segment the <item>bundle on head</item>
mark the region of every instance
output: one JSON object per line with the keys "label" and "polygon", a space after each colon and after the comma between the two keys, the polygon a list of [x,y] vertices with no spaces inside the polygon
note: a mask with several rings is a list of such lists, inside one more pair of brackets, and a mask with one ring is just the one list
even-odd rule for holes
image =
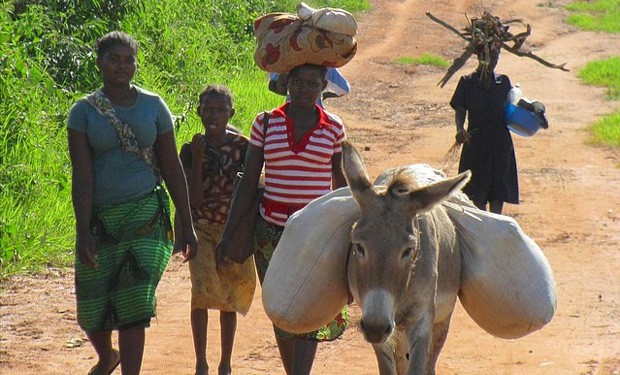
{"label": "bundle on head", "polygon": [[481,17],[468,20],[468,26],[461,32],[445,22],[433,16],[430,12],[426,12],[426,15],[433,20],[458,35],[463,39],[469,43],[464,52],[455,60],[438,84],[442,87],[447,83],[454,73],[464,66],[467,60],[474,54],[476,54],[481,63],[488,67],[493,56],[499,53],[502,48],[518,56],[531,58],[548,67],[559,69],[566,71],[565,64],[557,65],[550,63],[528,51],[521,51],[521,48],[525,42],[527,37],[531,34],[531,28],[529,24],[526,25],[526,31],[516,34],[511,33],[509,30],[510,24],[523,22],[518,19],[512,19],[503,21],[490,13],[485,11]]}

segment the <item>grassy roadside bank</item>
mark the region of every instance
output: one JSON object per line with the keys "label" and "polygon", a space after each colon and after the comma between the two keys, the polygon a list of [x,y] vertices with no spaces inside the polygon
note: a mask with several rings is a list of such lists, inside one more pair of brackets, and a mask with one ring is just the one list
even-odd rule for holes
{"label": "grassy roadside bank", "polygon": [[[28,0],[0,2],[0,280],[16,273],[37,271],[49,266],[70,266],[73,262],[74,221],[70,195],[71,173],[66,142],[66,116],[72,103],[101,84],[95,64],[94,42],[108,30],[121,29],[133,35],[140,43],[138,70],[134,83],[162,95],[177,118],[178,143],[185,142],[202,127],[195,112],[195,99],[202,88],[211,83],[226,83],[235,93],[237,113],[231,122],[247,131],[254,115],[281,102],[282,98],[267,91],[267,74],[256,67],[252,58],[255,47],[252,25],[255,18],[270,11],[294,12],[297,0],[174,0],[159,2],[140,0],[129,2],[103,2],[96,0],[71,1],[57,0],[42,1]],[[314,7],[336,7],[359,13],[370,8],[367,0],[309,0],[308,4]]]}
{"label": "grassy roadside bank", "polygon": [[[594,1],[576,1],[566,6],[571,13],[566,22],[588,31],[603,32],[616,34],[620,33],[620,3],[616,0],[598,0]],[[620,55],[615,55],[603,60],[589,62],[578,74],[584,83],[608,88],[608,100],[620,100]],[[607,147],[620,148],[620,107],[614,112],[605,116],[595,123],[590,125],[588,129],[591,133],[589,144]]]}

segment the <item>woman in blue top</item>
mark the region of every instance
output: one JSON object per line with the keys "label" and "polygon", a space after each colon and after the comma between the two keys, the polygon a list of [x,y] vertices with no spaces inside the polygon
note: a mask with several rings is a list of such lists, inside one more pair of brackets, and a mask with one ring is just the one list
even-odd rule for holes
{"label": "woman in blue top", "polygon": [[[137,43],[130,35],[115,31],[103,36],[97,43],[97,64],[103,80],[102,89],[75,103],[71,109],[68,120],[68,141],[73,173],[72,196],[76,221],[76,250],[75,275],[78,323],[86,333],[100,360],[88,374],[111,374],[120,362],[123,374],[139,374],[144,350],[145,330],[155,313],[155,290],[168,262],[173,249],[168,196],[160,183],[165,182],[180,219],[180,233],[176,233],[175,249],[183,252],[186,261],[196,254],[197,243],[189,207],[187,186],[177,151],[171,113],[161,97],[131,84],[136,69]],[[119,330],[119,350],[112,349],[111,330]]]}

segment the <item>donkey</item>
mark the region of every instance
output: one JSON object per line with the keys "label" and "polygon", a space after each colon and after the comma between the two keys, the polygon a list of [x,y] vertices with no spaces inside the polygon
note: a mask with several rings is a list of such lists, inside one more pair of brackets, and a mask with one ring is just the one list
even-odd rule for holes
{"label": "donkey", "polygon": [[371,343],[376,354],[381,375],[406,374],[434,374],[436,361],[446,339],[461,280],[461,257],[454,227],[440,203],[467,182],[470,175],[468,171],[457,176],[421,188],[412,177],[396,169],[388,176],[385,191],[373,185],[368,179],[362,158],[352,145],[345,142],[343,153],[343,165],[346,178],[354,198],[360,207],[361,217],[352,227],[351,236],[352,245],[348,266],[348,280],[352,296],[363,312],[359,325],[366,341]]}

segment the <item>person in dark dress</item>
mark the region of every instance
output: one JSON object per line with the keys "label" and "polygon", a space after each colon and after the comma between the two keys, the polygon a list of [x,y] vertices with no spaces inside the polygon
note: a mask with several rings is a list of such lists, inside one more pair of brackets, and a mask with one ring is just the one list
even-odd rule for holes
{"label": "person in dark dress", "polygon": [[[461,77],[450,102],[451,107],[455,110],[455,120],[457,129],[456,141],[463,144],[459,167],[459,173],[469,169],[472,173],[471,181],[462,189],[479,209],[486,210],[488,202],[490,212],[501,214],[504,202],[518,204],[519,198],[516,159],[512,139],[505,120],[504,107],[507,95],[512,87],[508,76],[496,73],[495,68],[498,62],[500,48],[492,48],[488,54],[488,59],[482,59],[482,53],[478,55],[479,65],[475,72]],[[466,116],[468,120],[468,129],[464,128]]]}

